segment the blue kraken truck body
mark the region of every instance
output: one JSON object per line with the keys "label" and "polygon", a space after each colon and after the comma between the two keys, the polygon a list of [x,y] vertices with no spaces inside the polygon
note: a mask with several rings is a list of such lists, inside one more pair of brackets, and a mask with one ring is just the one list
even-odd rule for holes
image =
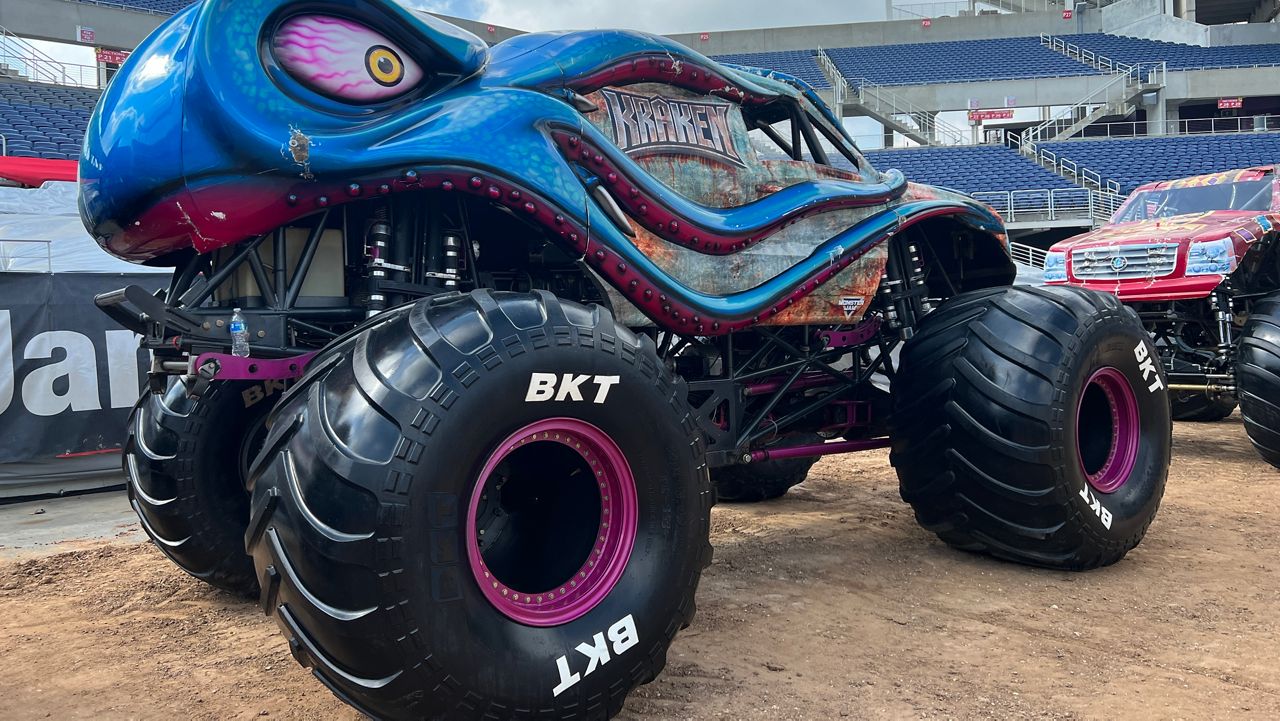
{"label": "blue kraken truck body", "polygon": [[[1139,541],[1158,505],[1168,459],[1168,399],[1148,375],[1149,342],[1134,318],[1110,297],[1073,289],[1015,289],[1001,218],[980,202],[873,168],[814,89],[785,73],[717,63],[665,38],[625,30],[523,34],[491,48],[459,28],[384,0],[205,0],[173,16],[131,56],[94,111],[80,163],[85,226],[112,255],[176,269],[168,289],[153,295],[131,287],[98,297],[100,308],[141,335],[154,356],[150,384],[131,417],[125,458],[131,501],[155,544],[190,574],[233,592],[255,594],[284,631],[294,655],[337,695],[376,718],[611,717],[632,688],[658,674],[675,631],[692,622],[696,581],[710,559],[709,514],[713,500],[764,500],[785,494],[821,455],[887,447],[920,523],[951,545],[1046,567],[1084,569],[1115,562]],[[248,325],[249,355],[233,354],[228,324],[237,311]]]}

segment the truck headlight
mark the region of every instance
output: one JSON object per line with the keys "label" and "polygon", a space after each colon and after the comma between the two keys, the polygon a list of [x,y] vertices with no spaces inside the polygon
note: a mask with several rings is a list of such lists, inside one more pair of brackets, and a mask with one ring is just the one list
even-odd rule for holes
{"label": "truck headlight", "polygon": [[1043,277],[1045,282],[1063,282],[1067,281],[1066,259],[1067,254],[1064,252],[1058,252],[1050,251],[1045,255],[1044,272]]}
{"label": "truck headlight", "polygon": [[1189,246],[1186,275],[1190,276],[1211,275],[1227,275],[1234,271],[1237,266],[1234,244],[1230,237],[1210,241],[1194,242]]}

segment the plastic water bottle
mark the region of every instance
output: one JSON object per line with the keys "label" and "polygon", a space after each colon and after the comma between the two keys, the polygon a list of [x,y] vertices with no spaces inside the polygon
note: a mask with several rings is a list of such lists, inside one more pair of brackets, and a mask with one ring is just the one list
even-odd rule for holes
{"label": "plastic water bottle", "polygon": [[250,353],[248,329],[246,320],[242,314],[240,308],[235,308],[229,326],[229,330],[232,337],[232,355],[239,357],[248,357]]}

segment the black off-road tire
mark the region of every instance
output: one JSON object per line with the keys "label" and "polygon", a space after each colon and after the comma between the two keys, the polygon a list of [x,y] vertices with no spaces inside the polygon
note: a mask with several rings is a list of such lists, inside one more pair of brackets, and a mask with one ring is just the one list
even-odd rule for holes
{"label": "black off-road tire", "polygon": [[[926,318],[902,351],[893,383],[892,462],[899,474],[901,496],[912,506],[921,525],[952,546],[1024,563],[1058,569],[1083,570],[1115,563],[1139,543],[1156,513],[1164,489],[1171,447],[1171,422],[1163,372],[1149,338],[1134,313],[1109,295],[1065,287],[987,289],[955,296]],[[1104,473],[1119,454],[1095,455],[1119,447],[1105,393],[1098,407],[1098,372],[1109,374],[1120,396],[1131,392],[1133,423],[1125,425],[1132,463],[1113,466],[1124,483],[1110,492],[1101,492],[1090,483],[1083,458],[1097,463],[1094,473]],[[1087,400],[1087,412],[1076,420]]]}
{"label": "black off-road tire", "polygon": [[1280,294],[1273,294],[1254,304],[1242,333],[1237,359],[1236,374],[1241,412],[1248,437],[1262,458],[1276,468],[1280,468]]}
{"label": "black off-road tire", "polygon": [[245,552],[243,538],[249,515],[249,498],[245,482],[248,464],[265,436],[265,419],[283,387],[282,383],[213,382],[199,399],[190,398],[183,383],[175,380],[164,394],[144,393],[130,415],[123,458],[129,498],[145,532],[165,555],[189,574],[216,587],[238,595],[254,596],[258,589],[251,558]]}
{"label": "black off-road tire", "polygon": [[[813,465],[819,460],[818,456],[791,458],[728,466],[712,469],[711,476],[719,501],[735,503],[752,503],[775,499],[784,495],[793,487],[803,482]],[[781,446],[820,442],[821,438],[815,434],[799,438],[785,438],[776,445]]]}
{"label": "black off-road tire", "polygon": [[1170,393],[1172,418],[1176,421],[1191,422],[1217,422],[1229,417],[1237,407],[1237,401],[1229,394],[1196,392],[1192,391],[1175,391]]}
{"label": "black off-road tire", "polygon": [[[251,522],[245,539],[259,574],[263,610],[276,618],[296,659],[344,701],[376,719],[608,718],[619,712],[629,691],[659,674],[674,634],[691,621],[700,572],[710,562],[709,513],[714,498],[705,463],[705,446],[686,398],[686,385],[666,371],[649,339],[618,325],[606,310],[559,300],[549,293],[482,292],[432,298],[383,314],[320,355],[275,411],[267,446],[254,465]],[[490,503],[483,468],[530,423],[588,422],[615,440],[635,478],[637,518],[635,544],[616,583],[581,615],[542,627],[518,622],[487,597],[468,557],[479,524],[468,511],[468,503]],[[533,398],[534,373],[618,376],[606,400]],[[589,672],[582,648],[612,643],[619,619],[632,621],[638,640]],[[560,663],[580,679],[565,688]]]}

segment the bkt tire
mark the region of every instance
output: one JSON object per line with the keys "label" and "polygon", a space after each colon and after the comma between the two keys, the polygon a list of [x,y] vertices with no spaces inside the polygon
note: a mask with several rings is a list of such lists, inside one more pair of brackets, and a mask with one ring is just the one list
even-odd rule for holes
{"label": "bkt tire", "polygon": [[1178,421],[1203,422],[1217,422],[1230,416],[1237,406],[1237,401],[1228,394],[1211,394],[1195,391],[1176,391],[1171,393],[1171,411],[1173,420]]}
{"label": "bkt tire", "polygon": [[320,356],[275,412],[265,451],[254,464],[251,520],[246,538],[259,575],[264,611],[275,616],[295,657],[339,697],[372,717],[402,719],[607,718],[618,712],[631,689],[657,676],[674,633],[691,621],[699,575],[709,561],[709,513],[713,498],[704,461],[705,451],[682,382],[669,375],[650,342],[616,323],[607,311],[557,300],[553,295],[478,291],[430,299],[385,313]]}
{"label": "bkt tire", "polygon": [[[789,489],[803,482],[812,466],[820,459],[817,455],[809,457],[789,458],[715,468],[711,472],[711,477],[717,493],[717,501],[740,503],[759,502],[778,498],[786,494]],[[774,445],[780,446],[822,442],[822,438],[816,434],[804,434],[783,439]]]}
{"label": "bkt tire", "polygon": [[1237,360],[1236,373],[1241,412],[1248,437],[1263,459],[1280,469],[1280,294],[1273,294],[1255,304],[1241,335]]}
{"label": "bkt tire", "polygon": [[893,383],[892,460],[899,474],[901,495],[912,506],[921,525],[954,546],[1028,564],[1078,571],[1115,563],[1138,544],[1155,515],[1163,493],[1170,456],[1171,426],[1164,376],[1150,340],[1133,313],[1112,296],[1066,287],[1032,288],[997,288],[959,295],[928,316],[903,349]]}
{"label": "bkt tire", "polygon": [[123,458],[129,498],[145,532],[165,555],[189,574],[216,587],[240,595],[252,596],[258,590],[251,558],[245,553],[243,538],[249,515],[249,500],[245,481],[249,464],[265,437],[265,418],[284,385],[237,382],[213,382],[199,399],[189,398],[185,384],[175,381],[164,394],[144,393],[130,416]]}

